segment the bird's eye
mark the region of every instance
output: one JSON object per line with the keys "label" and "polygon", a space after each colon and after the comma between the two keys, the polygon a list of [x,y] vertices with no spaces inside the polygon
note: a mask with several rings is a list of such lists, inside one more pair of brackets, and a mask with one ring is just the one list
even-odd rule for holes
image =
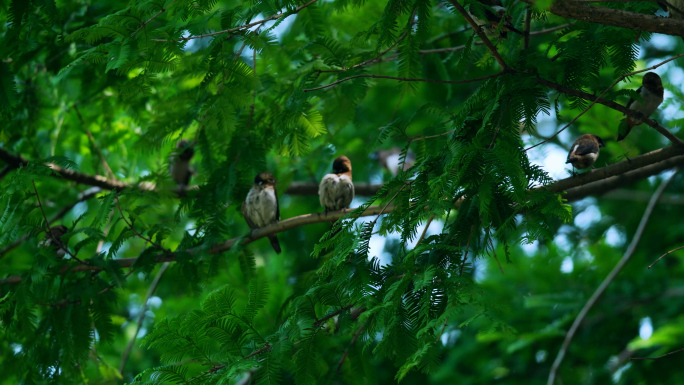
{"label": "bird's eye", "polygon": [[259,181],[258,184],[258,185],[262,185],[263,183],[263,181]]}

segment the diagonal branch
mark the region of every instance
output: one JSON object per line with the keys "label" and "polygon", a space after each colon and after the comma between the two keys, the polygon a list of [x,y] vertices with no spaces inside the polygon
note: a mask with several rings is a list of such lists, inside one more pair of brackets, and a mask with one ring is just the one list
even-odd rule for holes
{"label": "diagonal branch", "polygon": [[557,371],[576,332],[589,311],[601,296],[609,285],[626,264],[634,253],[638,245],[647,224],[652,214],[656,204],[666,188],[677,174],[678,169],[671,177],[661,183],[649,202],[630,244],[624,255],[613,269],[596,290],[581,310],[567,333],[564,341],[553,364],[548,378],[547,385],[553,385]]}
{"label": "diagonal branch", "polygon": [[[567,201],[573,201],[581,199],[590,194],[600,193],[619,186],[622,181],[622,176],[633,175],[626,180],[634,180],[652,175],[663,170],[679,165],[684,165],[684,147],[669,146],[633,158],[576,176],[557,181],[549,185],[535,188],[545,188],[552,192],[561,193],[567,190],[567,195],[562,193],[561,197],[567,197]],[[210,248],[209,252],[213,254],[229,250],[238,242],[244,245],[267,236],[310,224],[335,221],[350,213],[355,209],[346,209],[332,212],[306,214],[284,220],[272,225],[254,230],[247,236],[236,237],[215,245]],[[367,208],[360,216],[374,216],[381,212],[388,213],[394,210],[396,206],[392,205],[385,208],[375,205]],[[76,266],[71,269],[64,269],[58,273],[64,275],[68,272],[99,271],[103,269],[95,266]],[[18,284],[22,282],[21,275],[14,275],[0,280],[0,284]],[[131,267],[138,257],[117,259],[122,268]],[[157,258],[155,262],[159,263],[176,260],[174,254],[170,252]],[[594,184],[602,184],[606,190],[598,191],[590,190]],[[184,251],[195,254],[207,248],[202,247]],[[458,207],[460,201],[455,204]]]}
{"label": "diagonal branch", "polygon": [[456,0],[448,0],[458,11],[464,18],[473,29],[480,38],[492,55],[496,60],[500,66],[503,72],[509,71],[509,68],[503,59],[494,46],[482,30],[474,21],[460,3]]}
{"label": "diagonal branch", "polygon": [[627,73],[622,75],[600,94],[596,97],[590,94],[551,82],[544,79],[538,78],[537,81],[539,84],[588,100],[592,102],[578,115],[562,128],[553,135],[543,141],[525,149],[527,151],[551,140],[567,128],[592,107],[595,103],[600,103],[610,107],[642,121],[653,127],[671,141],[675,145],[684,145],[683,141],[653,120],[644,118],[635,111],[631,110],[616,103],[603,100],[602,97],[604,95],[621,81],[630,76],[657,68],[671,61],[684,56],[684,54],[679,54],[650,67],[640,70]]}
{"label": "diagonal branch", "polygon": [[[143,23],[141,25],[137,30],[132,33],[131,38],[135,36],[139,31],[145,28],[152,21],[166,11],[166,8],[162,7],[160,11],[154,15],[149,19]],[[169,8],[175,1],[176,0],[172,0],[169,4]]]}

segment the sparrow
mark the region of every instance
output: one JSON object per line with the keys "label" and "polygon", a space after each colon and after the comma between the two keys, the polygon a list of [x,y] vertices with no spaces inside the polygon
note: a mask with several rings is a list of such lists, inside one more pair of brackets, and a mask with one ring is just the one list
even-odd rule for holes
{"label": "sparrow", "polygon": [[671,18],[680,19],[684,19],[684,0],[668,0],[669,5],[668,3],[667,9]]}
{"label": "sparrow", "polygon": [[[390,172],[394,177],[399,173],[401,150],[399,147],[393,147],[388,150],[379,150],[371,154],[371,158],[377,160],[379,164]],[[404,171],[412,167],[415,161],[415,153],[409,149],[402,169]]]}
{"label": "sparrow", "polygon": [[573,167],[573,176],[574,174],[574,168],[581,169],[585,169],[591,167],[599,156],[600,148],[605,146],[603,139],[598,136],[591,134],[583,134],[574,143],[568,155],[566,163],[571,163]]}
{"label": "sparrow", "polygon": [[507,15],[504,21],[504,25],[499,34],[497,31],[498,27],[505,15],[507,10],[502,4],[501,0],[477,0],[485,6],[483,10],[485,19],[483,19],[470,11],[470,9],[468,12],[474,22],[478,25],[488,38],[496,38],[498,39],[507,37],[507,32],[510,31],[523,35],[523,33],[515,28],[511,22],[513,18],[509,15]]}
{"label": "sparrow", "polygon": [[[280,218],[278,200],[276,190],[276,181],[273,175],[267,172],[261,172],[255,177],[254,184],[248,193],[246,199],[242,205],[242,213],[247,223],[251,229],[261,228],[278,222]],[[277,254],[281,254],[281,249],[276,234],[268,236],[270,243]]]}
{"label": "sparrow", "polygon": [[684,0],[670,0],[664,1],[656,0],[657,3],[663,10],[668,12],[670,18],[680,19],[684,19]]}
{"label": "sparrow", "polygon": [[190,179],[193,172],[190,167],[190,161],[194,155],[194,150],[188,140],[182,140],[177,143],[176,148],[170,160],[169,172],[175,182],[180,186],[185,186],[189,185]]}
{"label": "sparrow", "polygon": [[[642,86],[638,88],[636,92],[642,97],[643,102],[630,99],[627,105],[628,108],[637,112],[646,117],[652,115],[663,101],[664,91],[661,79],[655,72],[647,72],[643,78],[642,82]],[[617,140],[621,141],[627,136],[633,127],[642,123],[641,120],[627,116],[626,121],[626,126],[620,126]]]}
{"label": "sparrow", "polygon": [[319,200],[321,205],[325,208],[325,212],[340,210],[344,208],[348,208],[354,197],[354,186],[352,182],[352,168],[350,160],[345,156],[338,156],[333,163],[333,172],[324,176],[321,181],[319,187]]}
{"label": "sparrow", "polygon": [[62,225],[57,225],[51,227],[49,231],[41,242],[37,246],[51,249],[58,258],[62,259],[66,253],[64,249],[65,245],[62,243],[61,238],[66,234],[68,230],[66,226]]}

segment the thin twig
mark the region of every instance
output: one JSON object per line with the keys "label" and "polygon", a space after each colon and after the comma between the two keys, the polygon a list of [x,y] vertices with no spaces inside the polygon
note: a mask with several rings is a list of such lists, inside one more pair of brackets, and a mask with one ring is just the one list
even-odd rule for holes
{"label": "thin twig", "polygon": [[348,353],[350,349],[354,344],[358,338],[365,326],[365,324],[361,325],[355,334],[350,342],[349,346],[345,350],[339,363],[337,367],[336,373],[340,373],[342,367],[348,355]]}
{"label": "thin twig", "polygon": [[133,225],[124,215],[119,201],[118,194],[115,197],[115,198],[119,212],[121,217],[127,225],[133,232],[137,236],[142,239],[151,244],[157,248],[167,253],[172,254],[171,251],[156,243],[151,240],[151,239],[146,237],[136,230]]}
{"label": "thin twig", "polygon": [[51,238],[59,247],[61,249],[66,253],[73,259],[77,261],[81,264],[87,264],[78,258],[69,251],[60,239],[57,239],[53,236],[50,225],[47,219],[40,197],[35,184],[35,182],[32,178],[32,182],[41,213],[42,213],[47,229],[47,236]]}
{"label": "thin twig", "polygon": [[478,35],[492,55],[501,67],[502,72],[506,72],[509,68],[503,59],[494,46],[482,30],[474,21],[463,7],[458,1],[454,0],[448,0],[458,11],[473,29],[476,34]]}
{"label": "thin twig", "polygon": [[422,242],[426,235],[429,227],[431,223],[434,219],[435,218],[435,214],[432,214],[425,224],[425,227],[421,235],[416,244],[416,246],[417,246]]}
{"label": "thin twig", "polygon": [[633,357],[629,359],[631,360],[656,360],[670,355],[684,351],[684,347],[683,349],[676,350],[657,357]]}
{"label": "thin twig", "polygon": [[344,307],[336,311],[321,318],[316,320],[313,324],[314,327],[317,327],[324,323],[330,319],[342,313],[347,310],[351,309],[354,305],[353,304]]}
{"label": "thin twig", "polygon": [[357,78],[370,78],[387,79],[398,80],[408,82],[426,82],[431,83],[454,84],[461,84],[474,82],[489,79],[503,75],[506,72],[502,72],[477,78],[471,79],[452,81],[445,80],[427,79],[408,78],[369,74],[364,74],[356,75],[336,81],[326,85],[309,89],[302,89],[302,92],[309,92],[328,88],[347,81]]}
{"label": "thin twig", "polygon": [[[593,105],[597,103],[599,99],[621,81],[630,76],[657,68],[671,61],[684,56],[684,54],[679,54],[661,62],[653,66],[640,70],[621,75],[617,80],[616,80],[597,97],[578,115],[562,128],[553,135],[545,140],[527,148],[523,151],[527,151],[550,141],[567,128],[590,109]],[[682,144],[681,140],[673,141],[673,144]],[[672,138],[668,137],[672,142]]]}
{"label": "thin twig", "polygon": [[[72,208],[77,204],[93,197],[102,191],[99,187],[93,187],[79,194],[79,199],[64,207],[47,222],[51,224],[62,218],[71,211]],[[0,251],[0,257],[1,259],[4,255],[18,246],[28,238],[28,234],[21,237],[12,243],[1,250]]]}
{"label": "thin twig", "polygon": [[681,249],[684,249],[684,246],[682,246],[671,250],[664,254],[655,261],[650,265],[649,264],[648,269],[651,269],[652,266],[659,261],[664,257],[672,253]]}
{"label": "thin twig", "polygon": [[319,0],[310,0],[310,1],[298,7],[291,12],[283,12],[271,16],[262,20],[240,26],[229,29],[206,34],[177,39],[152,39],[152,41],[168,42],[169,41],[177,42],[190,40],[213,36],[232,32],[237,31],[244,29],[248,29],[254,26],[263,24],[269,21],[277,19],[285,15],[290,15],[295,14]]}
{"label": "thin twig", "polygon": [[492,248],[492,251],[495,259],[499,267],[503,275],[504,273],[504,271],[500,262],[498,259],[495,249],[495,247],[491,238],[491,235],[489,238],[489,242]]}
{"label": "thin twig", "polygon": [[528,5],[528,7],[525,14],[524,31],[523,40],[523,50],[527,50],[529,48],[530,36],[531,22],[531,18],[532,12],[530,7]]}
{"label": "thin twig", "polygon": [[467,242],[465,254],[464,255],[462,264],[460,269],[459,276],[462,276],[463,271],[465,263],[466,263],[468,253],[471,240],[474,230],[475,225],[472,225],[471,228],[470,234]]}
{"label": "thin twig", "polygon": [[119,373],[123,373],[125,366],[143,322],[146,312],[148,305],[150,299],[154,293],[163,275],[169,266],[171,262],[165,262],[161,267],[159,271],[155,277],[148,291],[141,310],[141,313],[138,319],[135,333],[130,340],[123,354],[119,369]]}
{"label": "thin twig", "polygon": [[[157,17],[164,13],[166,9],[165,8],[161,8],[161,9],[158,13],[154,15],[149,19],[143,23],[141,25],[131,36],[131,38],[135,36],[138,32],[144,28],[153,20]],[[169,3],[168,7],[169,6],[175,2],[175,0],[173,0]]]}
{"label": "thin twig", "polygon": [[662,182],[651,198],[638,226],[631,243],[623,256],[596,290],[581,310],[577,316],[568,332],[555,360],[554,361],[548,378],[547,385],[553,385],[558,370],[562,362],[566,352],[577,330],[589,311],[598,300],[609,285],[626,264],[634,253],[638,245],[647,224],[660,197],[667,187],[677,174],[679,169],[677,168],[670,178]]}

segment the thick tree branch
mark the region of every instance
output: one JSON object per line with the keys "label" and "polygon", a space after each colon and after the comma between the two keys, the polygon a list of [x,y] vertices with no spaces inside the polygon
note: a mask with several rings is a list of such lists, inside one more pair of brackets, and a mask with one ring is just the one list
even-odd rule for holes
{"label": "thick tree branch", "polygon": [[560,192],[601,180],[616,176],[664,161],[684,154],[684,148],[680,147],[668,146],[624,161],[613,164],[572,177],[561,180],[547,186],[550,191],[556,192]]}
{"label": "thick tree branch", "polygon": [[556,374],[562,362],[568,347],[580,325],[589,311],[598,300],[609,285],[626,264],[634,253],[657,202],[666,188],[677,174],[676,172],[670,178],[662,182],[651,198],[644,213],[633,238],[628,248],[623,256],[617,264],[596,290],[581,310],[567,333],[564,341],[553,364],[548,378],[547,385],[553,385],[554,383]]}
{"label": "thick tree branch", "polygon": [[[568,191],[568,195],[563,196],[569,201],[579,200],[592,193],[599,193],[604,191],[596,191],[595,186],[605,186],[602,188],[614,188],[622,184],[625,180],[618,178],[607,180],[625,173],[628,181],[637,176],[646,177],[668,168],[684,163],[684,147],[677,147],[669,146],[664,148],[618,163],[572,177],[561,180],[541,188],[546,188],[553,192],[559,192]],[[213,246],[210,250],[212,254],[230,250],[238,241],[244,245],[267,236],[310,224],[336,221],[349,213],[354,209],[346,209],[340,211],[321,213],[306,214],[284,220],[273,225],[254,230],[247,236],[234,238]],[[394,205],[389,205],[383,212],[383,207],[378,205],[369,207],[359,216],[374,216],[382,212],[387,213],[394,210]],[[80,265],[75,267],[67,266],[59,273],[89,271],[98,271],[103,269],[93,266]],[[21,276],[17,275],[0,280],[0,284],[19,284],[22,280]],[[137,257],[117,259],[122,268],[127,268],[133,265]],[[156,258],[158,263],[166,262],[175,260],[174,254],[170,253]],[[199,252],[199,250],[189,249],[190,254]],[[305,188],[317,187],[314,183]],[[604,183],[602,185],[593,183]]]}
{"label": "thick tree branch", "polygon": [[172,41],[176,42],[202,38],[222,34],[234,32],[242,30],[248,29],[255,26],[260,25],[272,20],[275,20],[285,15],[290,15],[295,14],[319,0],[310,0],[310,1],[298,7],[292,11],[288,11],[279,13],[271,16],[262,20],[229,29],[224,30],[206,34],[177,39],[150,39],[153,41],[165,42]]}
{"label": "thick tree branch", "polygon": [[550,12],[559,16],[595,23],[620,27],[641,31],[653,32],[676,36],[684,36],[684,20],[680,20],[676,19],[644,14],[621,10],[596,6],[568,0],[555,1],[550,8]]}

